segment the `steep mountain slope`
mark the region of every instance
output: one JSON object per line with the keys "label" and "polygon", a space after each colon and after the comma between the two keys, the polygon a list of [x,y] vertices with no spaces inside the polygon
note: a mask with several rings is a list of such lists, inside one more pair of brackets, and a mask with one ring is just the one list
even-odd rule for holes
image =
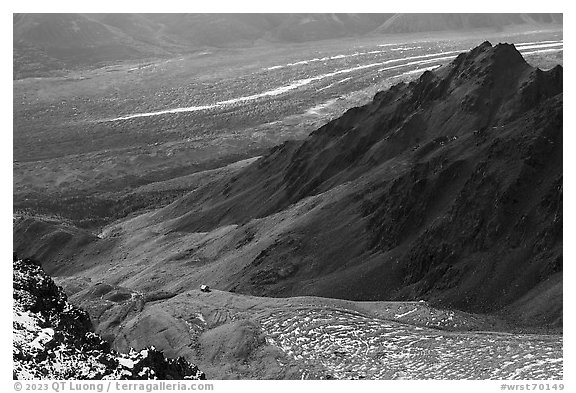
{"label": "steep mountain slope", "polygon": [[43,75],[55,70],[81,66],[90,67],[106,62],[172,56],[209,47],[239,47],[271,43],[295,43],[372,34],[389,34],[455,30],[459,31],[482,28],[501,29],[507,26],[528,25],[562,25],[562,16],[554,14],[15,14],[13,19],[14,77],[21,78],[31,75]]}
{"label": "steep mountain slope", "polygon": [[[334,206],[323,208],[294,236],[301,247],[308,244],[306,257],[316,261],[324,271],[314,274],[304,260],[294,261],[294,249],[286,238],[266,249],[238,279],[244,291],[252,292],[262,285],[264,293],[292,294],[285,284],[271,285],[257,278],[267,271],[294,265],[294,270],[305,269],[291,280],[298,288],[291,291],[309,293],[301,278],[335,272],[334,281],[316,282],[312,293],[349,298],[432,297],[454,306],[486,310],[506,304],[552,274],[561,271],[562,131],[562,71],[560,67],[544,72],[531,68],[511,45],[493,47],[486,43],[467,54],[459,56],[451,65],[434,73],[428,71],[415,83],[398,86],[377,96],[371,105],[354,109],[317,131],[302,144],[290,143],[280,147],[220,188],[196,192],[154,215],[155,220],[175,219],[169,224],[172,231],[208,231],[224,225],[247,223],[251,219],[274,214],[307,197],[337,194]],[[370,259],[374,264],[360,275],[350,273]],[[310,247],[310,232],[319,245]],[[398,281],[382,277],[395,275]]]}
{"label": "steep mountain slope", "polygon": [[15,255],[13,262],[13,277],[14,299],[13,341],[14,379],[206,379],[204,374],[196,367],[182,358],[174,359],[166,359],[162,353],[153,348],[146,348],[138,352],[132,351],[128,354],[120,354],[110,349],[110,345],[93,332],[91,322],[87,313],[69,304],[66,296],[43,271],[37,262],[28,259],[20,260]]}
{"label": "steep mountain slope", "polygon": [[14,229],[15,249],[27,256],[53,249],[44,255],[46,269],[59,275],[98,280],[150,294],[161,290],[176,294],[203,283],[225,290],[268,296],[313,295],[358,300],[425,299],[436,305],[476,312],[496,312],[503,310],[517,321],[560,327],[562,322],[562,207],[562,67],[543,72],[528,65],[513,45],[484,43],[470,52],[459,55],[452,63],[376,95],[371,104],[350,111],[314,132],[305,141],[284,143],[241,171],[202,186],[163,209],[113,225],[83,247],[68,247],[59,252],[50,235],[56,228],[31,219],[18,220]]}

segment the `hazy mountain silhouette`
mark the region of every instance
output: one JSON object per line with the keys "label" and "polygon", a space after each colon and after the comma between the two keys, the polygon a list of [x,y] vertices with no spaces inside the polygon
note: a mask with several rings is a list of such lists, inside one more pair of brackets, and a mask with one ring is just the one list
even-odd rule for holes
{"label": "hazy mountain silhouette", "polygon": [[501,29],[507,26],[528,24],[539,25],[562,23],[562,15],[552,14],[14,14],[14,67],[16,77],[46,73],[52,70],[78,66],[92,66],[102,62],[165,56],[188,52],[208,47],[231,47],[314,41],[332,38],[360,36],[368,34],[393,34],[450,30],[459,31],[482,28]]}

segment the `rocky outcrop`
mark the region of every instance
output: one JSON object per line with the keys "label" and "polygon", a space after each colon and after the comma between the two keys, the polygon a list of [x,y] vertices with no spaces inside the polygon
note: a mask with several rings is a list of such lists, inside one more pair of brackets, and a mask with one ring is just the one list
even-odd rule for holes
{"label": "rocky outcrop", "polygon": [[29,259],[20,260],[14,255],[13,266],[13,287],[14,291],[13,324],[13,343],[14,379],[205,379],[205,375],[196,367],[182,358],[168,359],[159,351],[152,347],[123,354],[111,350],[109,344],[92,331],[92,326],[88,314],[82,310],[69,304],[64,293],[42,269],[38,263]]}

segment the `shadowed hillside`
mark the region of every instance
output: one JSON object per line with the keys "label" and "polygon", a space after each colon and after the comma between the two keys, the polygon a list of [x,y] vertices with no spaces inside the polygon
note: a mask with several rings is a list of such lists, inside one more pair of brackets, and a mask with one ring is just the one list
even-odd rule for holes
{"label": "shadowed hillside", "polygon": [[503,309],[518,322],[561,327],[562,244],[562,67],[542,71],[528,65],[513,45],[484,43],[470,52],[459,55],[452,63],[424,74],[414,82],[397,84],[389,90],[377,94],[371,104],[351,110],[312,133],[306,140],[282,144],[241,171],[221,174],[164,208],[108,227],[97,239],[89,239],[83,247],[75,247],[74,235],[64,243],[53,235],[57,226],[25,218],[17,222],[14,235],[16,251],[42,259],[50,273],[97,279],[143,291],[165,290],[176,293],[206,282],[219,289],[266,296],[312,295],[357,300],[429,300],[432,304],[476,312],[496,312]]}

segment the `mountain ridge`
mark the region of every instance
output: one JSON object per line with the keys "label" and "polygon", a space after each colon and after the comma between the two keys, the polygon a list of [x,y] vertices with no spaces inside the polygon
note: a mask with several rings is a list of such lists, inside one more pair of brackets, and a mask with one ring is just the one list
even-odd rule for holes
{"label": "mountain ridge", "polygon": [[[222,290],[261,296],[291,296],[308,295],[357,300],[427,300],[434,305],[484,313],[508,312],[520,323],[562,326],[561,297],[553,295],[562,291],[562,66],[544,72],[528,65],[512,45],[484,43],[439,69],[425,72],[414,82],[397,84],[387,91],[378,93],[370,104],[351,110],[312,133],[306,140],[283,143],[240,172],[209,183],[164,208],[108,227],[100,239],[94,239],[83,249],[58,250],[48,239],[51,229],[41,229],[31,220],[17,222],[14,238],[17,251],[40,252],[53,249],[42,260],[59,274],[96,277],[141,290],[165,289],[177,293],[194,284],[207,283]],[[525,316],[530,304],[541,303],[540,295],[549,296],[554,306],[539,309],[532,321]],[[32,236],[47,239],[44,245],[27,248]],[[112,279],[107,273],[111,261],[117,261],[118,272]],[[57,262],[69,259],[79,264]]]}

